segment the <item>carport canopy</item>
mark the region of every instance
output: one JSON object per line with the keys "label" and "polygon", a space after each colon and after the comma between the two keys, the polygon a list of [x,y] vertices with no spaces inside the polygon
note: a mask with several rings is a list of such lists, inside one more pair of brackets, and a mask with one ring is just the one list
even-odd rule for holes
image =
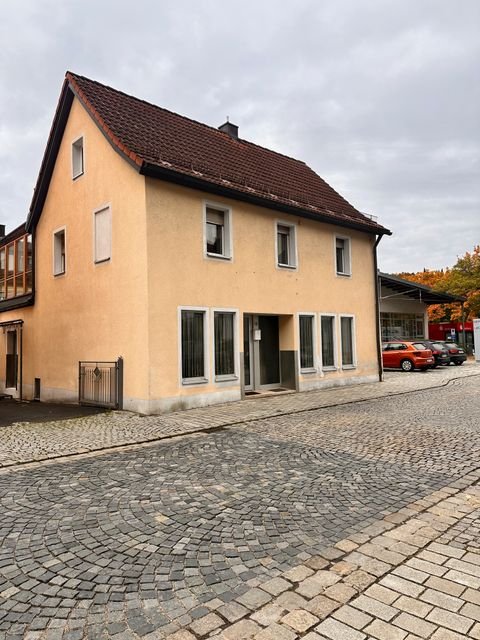
{"label": "carport canopy", "polygon": [[[434,304],[442,304],[455,302],[462,303],[466,301],[466,298],[446,293],[438,292],[426,286],[400,278],[396,276],[381,272],[379,272],[378,276],[380,280],[380,284],[400,295],[422,302],[427,305]],[[384,296],[380,299],[390,298],[394,296]]]}

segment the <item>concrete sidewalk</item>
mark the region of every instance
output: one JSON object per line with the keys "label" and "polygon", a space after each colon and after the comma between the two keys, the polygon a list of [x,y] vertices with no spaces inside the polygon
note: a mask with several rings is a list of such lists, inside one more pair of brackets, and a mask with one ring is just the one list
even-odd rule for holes
{"label": "concrete sidewalk", "polygon": [[34,462],[136,444],[140,444],[201,431],[207,431],[273,417],[311,411],[332,406],[360,402],[454,384],[457,379],[473,376],[480,376],[480,365],[471,361],[460,367],[443,367],[425,372],[386,372],[385,382],[332,388],[316,391],[275,395],[259,398],[252,398],[237,402],[183,411],[157,416],[143,416],[128,412],[117,412],[98,413],[77,418],[56,420],[48,422],[18,422],[1,429],[0,468],[30,462]]}

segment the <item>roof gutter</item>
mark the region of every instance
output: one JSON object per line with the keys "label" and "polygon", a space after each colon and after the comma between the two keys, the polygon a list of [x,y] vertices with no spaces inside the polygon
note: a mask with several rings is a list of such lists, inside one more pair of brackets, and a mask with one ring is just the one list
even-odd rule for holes
{"label": "roof gutter", "polygon": [[289,205],[279,202],[274,202],[257,195],[240,192],[232,188],[215,184],[201,178],[187,175],[172,169],[161,167],[155,164],[145,162],[140,169],[140,173],[145,176],[160,179],[183,186],[237,200],[304,218],[344,227],[378,235],[392,235],[389,229],[370,227],[369,225],[341,219]]}

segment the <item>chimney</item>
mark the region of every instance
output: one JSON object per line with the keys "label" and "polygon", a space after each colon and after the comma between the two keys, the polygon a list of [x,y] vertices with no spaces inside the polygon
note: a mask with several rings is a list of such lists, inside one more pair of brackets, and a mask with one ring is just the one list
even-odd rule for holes
{"label": "chimney", "polygon": [[225,123],[218,127],[219,130],[226,133],[231,137],[235,139],[238,139],[238,126],[233,124],[234,123],[229,122],[228,118],[227,116],[227,120]]}
{"label": "chimney", "polygon": [[4,224],[0,224],[0,242],[5,236],[5,226]]}

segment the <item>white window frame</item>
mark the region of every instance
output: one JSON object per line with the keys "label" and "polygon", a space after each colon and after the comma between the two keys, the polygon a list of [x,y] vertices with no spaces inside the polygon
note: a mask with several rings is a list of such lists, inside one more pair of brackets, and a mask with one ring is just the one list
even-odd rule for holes
{"label": "white window frame", "polygon": [[[52,235],[52,272],[54,277],[58,277],[66,275],[67,271],[67,231],[66,226],[62,226],[53,230]],[[64,233],[64,267],[63,271],[57,271],[57,262],[56,257],[57,253],[56,246],[56,238],[60,233]]]}
{"label": "white window frame", "polygon": [[[351,246],[352,242],[351,237],[337,234],[334,237],[334,260],[335,270],[336,276],[343,277],[351,277],[352,273]],[[337,266],[337,240],[343,240],[345,244],[344,245],[344,271],[338,271]]]}
{"label": "white window frame", "polygon": [[[211,369],[216,383],[226,382],[239,380],[240,363],[239,362],[239,323],[239,310],[236,308],[225,308],[213,307],[210,312],[210,324],[212,333],[211,340]],[[233,315],[234,345],[234,374],[216,375],[215,366],[215,313],[228,313]]]}
{"label": "white window frame", "polygon": [[[93,210],[93,217],[92,221],[93,225],[93,259],[95,265],[100,265],[111,261],[112,257],[112,214],[110,202],[100,207]],[[109,257],[100,259],[97,259],[97,248],[96,225],[96,215],[108,209],[109,214],[110,230],[109,228],[110,238]]]}
{"label": "white window frame", "polygon": [[[210,201],[203,201],[203,247],[204,257],[207,259],[225,260],[232,261],[233,259],[233,235],[232,212],[232,208],[221,203]],[[207,209],[210,209],[219,213],[223,213],[224,217],[223,252],[222,254],[211,253],[207,251]]]}
{"label": "white window frame", "polygon": [[[339,355],[341,363],[341,368],[345,370],[357,368],[356,341],[356,323],[354,314],[347,314],[343,313],[338,315],[338,321],[339,351]],[[351,319],[352,323],[352,364],[344,364],[342,357],[342,336],[341,319],[343,318],[347,318]]]}
{"label": "white window frame", "polygon": [[[337,333],[337,314],[328,312],[322,312],[318,314],[319,316],[319,342],[320,346],[319,351],[319,355],[321,364],[321,368],[323,372],[336,371],[338,368],[338,356]],[[322,317],[328,317],[332,319],[333,334],[332,338],[333,344],[333,356],[334,364],[324,366],[323,361],[323,352],[322,329]]]}
{"label": "white window frame", "polygon": [[[178,351],[179,373],[179,378],[181,386],[204,385],[208,383],[210,379],[209,354],[209,311],[208,307],[192,306],[178,306]],[[203,313],[204,322],[203,326],[204,334],[204,377],[187,378],[183,378],[182,361],[182,311],[197,311]]]}
{"label": "white window frame", "polygon": [[[316,312],[302,312],[297,312],[298,344],[299,346],[298,351],[298,366],[301,374],[317,373],[320,360],[318,356],[317,314]],[[300,319],[302,316],[311,317],[313,324],[312,328],[313,344],[312,346],[313,350],[313,367],[305,368],[301,368],[301,342],[300,323]]]}
{"label": "white window frame", "polygon": [[[297,270],[298,268],[297,234],[297,225],[294,223],[276,219],[274,227],[275,264],[277,269]],[[289,228],[289,264],[279,263],[278,227],[285,227]]]}
{"label": "white window frame", "polygon": [[[74,181],[80,177],[85,174],[85,136],[82,134],[73,140],[71,146],[71,165],[72,179]],[[75,153],[76,153],[75,149],[81,140],[81,161],[81,171],[76,170]]]}

